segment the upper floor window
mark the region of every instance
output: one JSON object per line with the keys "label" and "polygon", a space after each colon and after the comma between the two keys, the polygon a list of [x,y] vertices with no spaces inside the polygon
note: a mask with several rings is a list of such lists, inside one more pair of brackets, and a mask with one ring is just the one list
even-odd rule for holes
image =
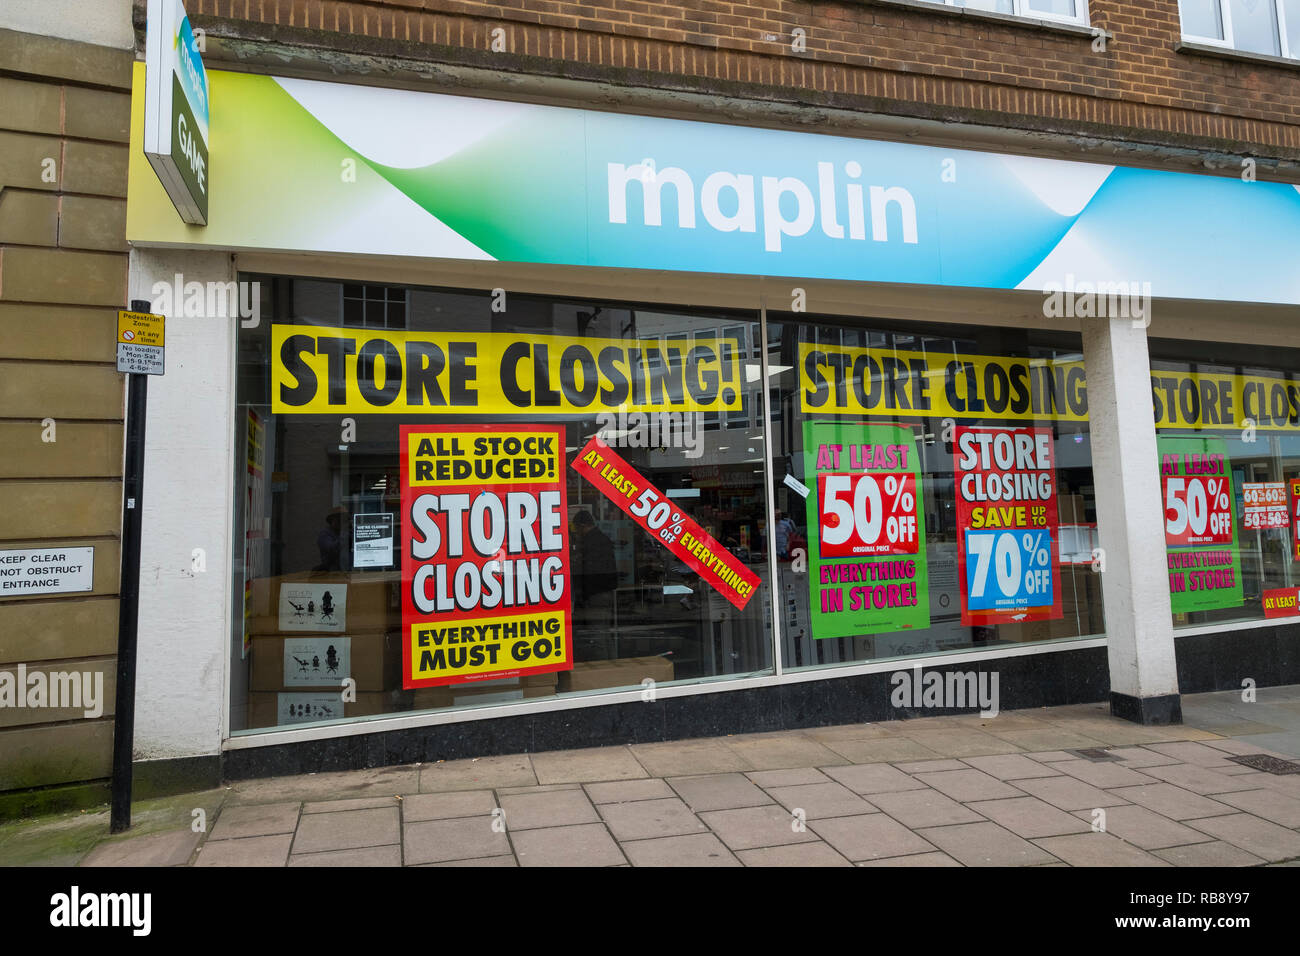
{"label": "upper floor window", "polygon": [[948,5],[955,6],[1038,19],[1045,19],[1086,25],[1088,21],[1087,0],[937,0]]}
{"label": "upper floor window", "polygon": [[1242,51],[1283,57],[1300,58],[1300,0],[1180,0],[1183,39]]}

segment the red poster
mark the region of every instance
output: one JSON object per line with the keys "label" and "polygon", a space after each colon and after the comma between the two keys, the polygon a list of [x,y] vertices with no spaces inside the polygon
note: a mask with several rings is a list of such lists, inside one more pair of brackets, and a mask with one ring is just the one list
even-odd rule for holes
{"label": "red poster", "polygon": [[1290,479],[1289,485],[1290,493],[1290,510],[1293,551],[1293,559],[1300,562],[1300,478]]}
{"label": "red poster", "polygon": [[1243,505],[1244,510],[1242,527],[1247,530],[1262,530],[1287,527],[1289,523],[1287,496],[1287,487],[1284,482],[1242,483]]}
{"label": "red poster", "polygon": [[1265,590],[1262,595],[1263,610],[1266,618],[1285,617],[1300,615],[1300,588],[1293,587],[1280,589]]}
{"label": "red poster", "polygon": [[758,576],[691,519],[678,510],[672,502],[599,438],[593,437],[574,460],[572,467],[672,553],[690,567],[738,609],[744,609],[760,582]]}
{"label": "red poster", "polygon": [[979,625],[1063,618],[1058,554],[1059,528],[1053,437],[1051,428],[988,426],[958,426],[955,433],[954,466],[957,506],[959,579],[962,583],[962,625]]}
{"label": "red poster", "polygon": [[572,669],[571,599],[566,492],[563,470],[565,435],[563,426],[511,425],[405,425],[400,428],[401,462],[403,621],[403,687],[410,688],[463,683]]}

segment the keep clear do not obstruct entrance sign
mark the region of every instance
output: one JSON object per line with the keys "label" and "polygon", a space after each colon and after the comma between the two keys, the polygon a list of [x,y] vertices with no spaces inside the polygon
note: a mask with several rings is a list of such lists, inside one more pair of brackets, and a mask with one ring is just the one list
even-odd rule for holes
{"label": "keep clear do not obstruct entrance sign", "polygon": [[164,316],[155,314],[120,310],[118,314],[117,358],[117,371],[128,373],[162,375],[165,371],[164,348]]}

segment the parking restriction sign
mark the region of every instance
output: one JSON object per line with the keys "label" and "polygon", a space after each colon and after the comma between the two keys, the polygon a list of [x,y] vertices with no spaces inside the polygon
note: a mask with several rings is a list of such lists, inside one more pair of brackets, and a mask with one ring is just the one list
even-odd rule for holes
{"label": "parking restriction sign", "polygon": [[164,315],[120,310],[118,314],[117,371],[138,374],[163,375],[165,370],[164,351]]}

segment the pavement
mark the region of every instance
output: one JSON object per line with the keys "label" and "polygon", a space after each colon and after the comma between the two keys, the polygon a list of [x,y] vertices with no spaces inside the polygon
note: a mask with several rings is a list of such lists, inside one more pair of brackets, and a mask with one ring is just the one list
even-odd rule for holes
{"label": "pavement", "polygon": [[215,790],[135,804],[131,832],[109,837],[107,808],[0,824],[0,863],[8,865],[175,866],[1224,866],[1300,865],[1300,772],[1272,773],[1234,759],[1259,753],[1290,760],[1300,756],[1300,685],[1261,689],[1249,704],[1236,692],[1183,696],[1185,725],[1146,728],[1110,717],[1104,703],[1001,713],[997,717],[951,716],[466,760],[234,782]]}

